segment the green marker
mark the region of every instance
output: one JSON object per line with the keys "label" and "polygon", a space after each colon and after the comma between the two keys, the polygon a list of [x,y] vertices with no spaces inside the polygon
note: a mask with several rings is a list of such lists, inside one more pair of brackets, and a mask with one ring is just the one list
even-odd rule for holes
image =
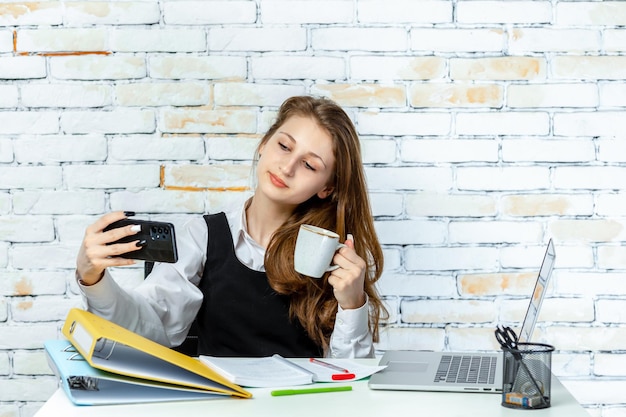
{"label": "green marker", "polygon": [[279,390],[271,391],[271,396],[279,396],[294,395],[314,393],[338,392],[343,391],[351,391],[353,386],[339,386],[337,387],[321,387],[317,388],[297,389],[293,389]]}

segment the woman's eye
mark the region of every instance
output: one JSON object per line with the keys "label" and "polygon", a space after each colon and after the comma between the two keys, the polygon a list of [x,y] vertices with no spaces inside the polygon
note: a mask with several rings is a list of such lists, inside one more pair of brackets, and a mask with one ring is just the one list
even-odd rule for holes
{"label": "woman's eye", "polygon": [[284,144],[279,142],[279,144],[278,142],[280,148],[283,150],[289,150],[288,146],[284,145]]}
{"label": "woman's eye", "polygon": [[306,168],[313,171],[316,171],[315,167],[314,167],[307,162],[304,162]]}

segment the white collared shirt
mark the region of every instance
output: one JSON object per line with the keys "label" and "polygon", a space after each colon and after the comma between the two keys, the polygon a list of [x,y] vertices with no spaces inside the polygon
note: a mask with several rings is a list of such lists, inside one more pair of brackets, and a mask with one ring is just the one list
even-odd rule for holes
{"label": "white collared shirt", "polygon": [[[210,237],[204,217],[198,216],[186,222],[177,235],[177,243],[179,259],[175,264],[157,263],[149,277],[132,291],[125,291],[113,280],[108,270],[99,282],[91,286],[79,285],[87,309],[122,326],[167,346],[175,346],[182,343],[201,305],[203,296],[197,286],[202,276],[206,260],[207,242]],[[367,301],[363,307],[347,311],[338,306],[335,325],[330,341],[330,349],[325,356],[346,358],[355,357],[372,357],[374,353],[371,333],[368,328],[369,304]],[[234,244],[237,258],[246,266],[257,271],[264,271],[264,261],[265,249],[253,240],[247,232],[245,213],[242,205],[239,209],[226,213]]]}

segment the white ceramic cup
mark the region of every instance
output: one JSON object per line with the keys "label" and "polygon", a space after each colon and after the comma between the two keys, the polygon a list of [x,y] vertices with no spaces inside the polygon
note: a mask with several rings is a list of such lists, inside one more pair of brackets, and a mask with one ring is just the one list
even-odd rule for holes
{"label": "white ceramic cup", "polygon": [[336,251],[346,245],[339,243],[339,234],[313,225],[304,224],[300,226],[297,238],[294,255],[294,266],[296,271],[306,276],[317,278],[321,278],[325,272],[337,269],[338,265],[331,265],[332,260]]}

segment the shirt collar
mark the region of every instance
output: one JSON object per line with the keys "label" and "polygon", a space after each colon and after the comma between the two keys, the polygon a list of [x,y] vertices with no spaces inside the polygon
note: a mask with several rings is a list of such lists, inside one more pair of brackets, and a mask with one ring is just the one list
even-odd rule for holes
{"label": "shirt collar", "polygon": [[245,242],[255,248],[264,252],[266,250],[261,246],[249,235],[248,230],[246,212],[246,208],[249,206],[250,200],[247,200],[242,206],[239,217],[239,222],[237,234],[237,242]]}

